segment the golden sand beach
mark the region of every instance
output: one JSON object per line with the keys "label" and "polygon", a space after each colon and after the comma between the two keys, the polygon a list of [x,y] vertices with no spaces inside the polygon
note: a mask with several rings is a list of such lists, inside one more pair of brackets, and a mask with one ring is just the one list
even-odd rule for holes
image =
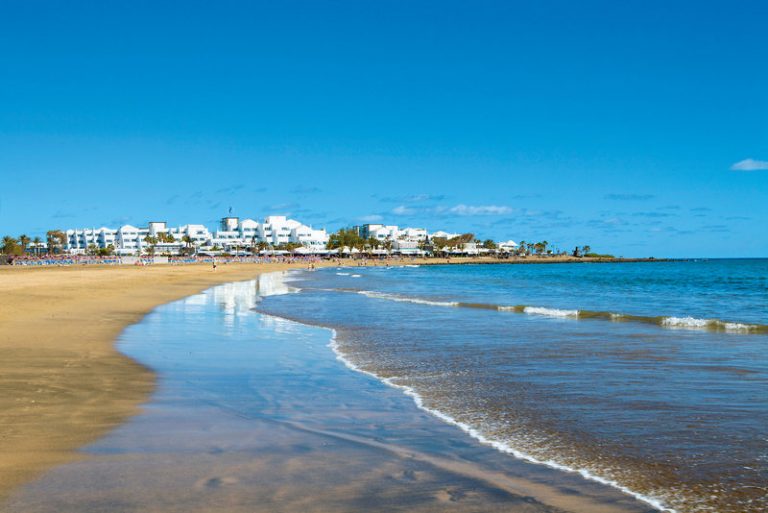
{"label": "golden sand beach", "polygon": [[[118,352],[113,344],[120,332],[159,305],[188,296],[220,283],[251,279],[260,273],[307,267],[306,264],[220,264],[215,272],[208,264],[185,265],[129,266],[81,266],[36,268],[0,267],[0,437],[0,501],[15,488],[34,478],[48,468],[81,457],[75,449],[102,436],[134,414],[153,389],[154,379],[152,372]],[[492,262],[484,259],[455,259],[452,263]],[[447,263],[442,258],[414,263]],[[318,266],[337,265],[325,261]]]}

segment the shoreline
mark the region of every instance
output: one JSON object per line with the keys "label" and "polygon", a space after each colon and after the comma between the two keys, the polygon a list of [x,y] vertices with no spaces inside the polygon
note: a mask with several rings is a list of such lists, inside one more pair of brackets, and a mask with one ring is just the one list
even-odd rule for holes
{"label": "shoreline", "polygon": [[321,324],[314,324],[257,310],[262,315],[267,315],[281,318],[287,321],[314,328],[329,330],[331,334],[330,341],[327,345],[335,355],[336,360],[352,371],[372,378],[386,386],[397,390],[410,399],[417,408],[444,423],[457,428],[466,435],[482,445],[490,447],[499,453],[530,464],[547,468],[564,474],[579,475],[585,479],[613,489],[642,503],[657,511],[664,513],[678,513],[675,509],[666,505],[656,497],[648,496],[634,490],[612,479],[604,477],[584,468],[573,467],[550,460],[544,460],[513,447],[502,441],[490,438],[471,426],[438,409],[426,405],[422,396],[411,386],[396,383],[392,378],[382,376],[373,371],[367,370],[354,362],[343,350],[337,341],[337,329]]}
{"label": "shoreline", "polygon": [[[363,369],[350,360],[340,348],[336,340],[336,329],[328,328],[332,333],[331,341],[328,345],[335,354],[337,359],[351,370],[372,377],[387,386],[399,391],[411,399],[416,407],[445,423],[455,427],[474,440],[483,445],[488,446],[502,454],[507,455],[517,460],[544,467],[567,474],[576,474],[586,479],[614,489],[635,499],[662,513],[677,513],[675,509],[668,507],[655,498],[646,496],[627,487],[613,480],[602,477],[584,469],[571,467],[549,460],[542,460],[500,441],[489,438],[476,429],[437,409],[426,406],[423,397],[410,386],[397,384],[391,379]],[[314,325],[307,326],[322,327]]]}
{"label": "shoreline", "polygon": [[[412,399],[375,377],[350,369],[329,346],[329,330],[252,310],[253,280],[227,283],[154,309],[153,314],[121,333],[117,348],[157,371],[159,386],[139,415],[85,449],[86,459],[56,468],[11,496],[8,511],[77,512],[112,503],[144,511],[163,512],[172,504],[193,512],[217,511],[224,502],[231,511],[261,511],[359,511],[361,501],[377,512],[403,508],[426,513],[436,511],[515,511],[533,513],[552,511],[618,513],[647,512],[646,507],[616,490],[583,480],[580,476],[526,463],[477,442],[413,403]],[[281,294],[284,287],[261,280],[283,282],[283,272],[261,274],[255,283],[270,293]],[[239,376],[238,383],[253,394],[232,394],[232,381],[222,376]],[[215,340],[232,335],[231,342],[220,348]],[[102,479],[107,486],[103,490],[89,485]],[[215,372],[199,374],[200,364]],[[174,328],[184,324],[189,331]],[[165,348],[157,353],[156,344]]]}
{"label": "shoreline", "polygon": [[[0,502],[17,487],[31,480],[52,466],[82,458],[77,449],[102,436],[141,410],[140,406],[155,389],[155,373],[117,351],[115,341],[124,328],[137,322],[158,306],[200,292],[218,284],[251,279],[263,273],[307,268],[305,262],[295,263],[223,263],[214,272],[208,264],[133,266],[87,265],[27,267],[0,266],[0,291],[4,306],[0,311],[0,453]],[[493,258],[405,259],[401,262],[418,265],[518,264],[589,263],[603,259],[533,257],[501,260]],[[331,261],[316,262],[317,267],[356,267],[357,260],[338,263]],[[399,261],[368,260],[367,265],[397,265]]]}

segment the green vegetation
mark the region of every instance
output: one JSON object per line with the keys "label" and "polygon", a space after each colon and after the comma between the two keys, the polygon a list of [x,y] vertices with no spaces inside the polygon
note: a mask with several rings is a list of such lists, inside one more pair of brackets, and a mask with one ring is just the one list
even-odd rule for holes
{"label": "green vegetation", "polygon": [[159,242],[166,243],[173,243],[177,241],[173,235],[173,234],[163,232],[159,232],[156,237]]}
{"label": "green vegetation", "polygon": [[21,255],[23,250],[19,240],[11,236],[4,236],[2,240],[2,244],[1,249],[2,253],[8,255]]}
{"label": "green vegetation", "polygon": [[61,253],[64,247],[67,242],[67,236],[63,231],[59,230],[49,230],[46,234],[46,242],[49,254],[54,253]]}
{"label": "green vegetation", "polygon": [[433,253],[446,253],[452,250],[463,248],[465,244],[472,243],[476,240],[473,233],[466,233],[449,239],[444,237],[436,237],[432,239]]}
{"label": "green vegetation", "polygon": [[326,248],[329,249],[337,249],[345,247],[356,248],[362,250],[366,243],[364,239],[360,236],[356,230],[350,228],[346,229],[342,228],[337,232],[330,235]]}
{"label": "green vegetation", "polygon": [[94,244],[90,244],[87,249],[87,254],[94,256],[112,256],[115,252],[115,247],[111,244],[104,248],[99,248]]}

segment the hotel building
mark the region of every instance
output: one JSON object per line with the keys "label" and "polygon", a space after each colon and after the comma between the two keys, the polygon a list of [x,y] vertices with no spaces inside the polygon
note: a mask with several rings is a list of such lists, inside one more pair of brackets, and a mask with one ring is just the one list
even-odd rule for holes
{"label": "hotel building", "polygon": [[221,250],[231,252],[257,246],[261,243],[268,245],[272,250],[289,243],[301,245],[307,253],[319,252],[325,248],[328,238],[326,231],[316,229],[284,216],[269,216],[261,223],[251,219],[240,220],[236,217],[226,217],[221,220],[219,229],[212,232],[204,225],[192,224],[169,228],[166,222],[150,221],[145,229],[127,225],[114,229],[104,227],[100,228],[71,229],[66,231],[67,240],[65,251],[72,253],[85,253],[92,248],[102,249],[112,247],[117,255],[134,255],[148,252],[151,246],[156,253],[179,254],[185,247],[196,250],[208,251]]}

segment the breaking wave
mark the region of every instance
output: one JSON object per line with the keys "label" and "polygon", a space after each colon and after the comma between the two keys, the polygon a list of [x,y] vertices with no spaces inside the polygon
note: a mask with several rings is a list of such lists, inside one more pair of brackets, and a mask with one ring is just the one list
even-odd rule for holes
{"label": "breaking wave", "polygon": [[[563,309],[529,305],[500,305],[485,303],[473,303],[432,299],[381,292],[362,290],[355,292],[370,298],[409,303],[443,307],[456,307],[492,310],[560,319],[585,320],[589,319],[604,320],[614,322],[636,322],[656,325],[663,328],[672,329],[684,329],[731,333],[738,334],[768,334],[768,325],[743,323],[723,320],[691,317],[659,316],[647,316],[604,311],[569,309]],[[340,290],[346,292],[351,290]]]}

